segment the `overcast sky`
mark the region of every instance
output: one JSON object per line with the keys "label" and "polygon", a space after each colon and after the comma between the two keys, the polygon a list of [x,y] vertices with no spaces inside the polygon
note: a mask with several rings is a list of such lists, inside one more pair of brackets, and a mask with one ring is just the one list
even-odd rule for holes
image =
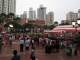
{"label": "overcast sky", "polygon": [[31,6],[34,10],[38,10],[37,9],[42,3],[43,5],[43,6],[47,7],[47,12],[52,11],[54,12],[54,15],[55,19],[54,17],[55,21],[58,21],[66,19],[65,18],[66,13],[70,11],[77,12],[78,10],[79,8],[80,10],[80,0],[15,0],[17,1],[16,4],[17,2],[16,7],[16,13],[18,14],[22,14],[24,10],[25,11],[28,11]]}

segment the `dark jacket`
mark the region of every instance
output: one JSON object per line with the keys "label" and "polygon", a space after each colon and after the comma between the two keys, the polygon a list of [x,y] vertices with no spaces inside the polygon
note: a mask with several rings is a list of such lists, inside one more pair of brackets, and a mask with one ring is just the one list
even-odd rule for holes
{"label": "dark jacket", "polygon": [[20,60],[20,56],[18,55],[14,56],[13,56],[11,60]]}

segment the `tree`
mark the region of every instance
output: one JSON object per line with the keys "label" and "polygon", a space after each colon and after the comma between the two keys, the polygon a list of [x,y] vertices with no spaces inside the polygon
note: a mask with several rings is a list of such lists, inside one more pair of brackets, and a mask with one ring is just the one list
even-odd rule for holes
{"label": "tree", "polygon": [[75,40],[72,42],[79,44],[80,44],[80,33],[79,31],[76,35],[75,33]]}
{"label": "tree", "polygon": [[52,29],[56,27],[55,25],[51,25],[50,24],[49,29]]}
{"label": "tree", "polygon": [[45,29],[49,29],[49,26],[48,25],[44,25],[43,28]]}
{"label": "tree", "polygon": [[44,25],[43,28],[49,30],[53,29],[55,26],[53,25]]}
{"label": "tree", "polygon": [[54,26],[57,26],[58,24],[58,22],[56,20],[54,23]]}
{"label": "tree", "polygon": [[0,23],[4,23],[6,19],[6,14],[5,13],[1,13],[0,16]]}
{"label": "tree", "polygon": [[15,16],[15,14],[13,13],[9,13],[7,16],[7,17],[9,21],[13,21],[13,20]]}
{"label": "tree", "polygon": [[16,15],[14,13],[10,13],[9,12],[8,17],[12,17]]}
{"label": "tree", "polygon": [[16,22],[19,22],[21,18],[17,16],[16,18],[16,16],[12,19]]}
{"label": "tree", "polygon": [[34,25],[32,24],[27,23],[23,25],[23,29],[26,30],[27,28],[30,32],[34,27]]}
{"label": "tree", "polygon": [[11,23],[13,25],[13,29],[17,32],[18,32],[23,29],[22,25],[14,21],[11,21],[7,23],[3,26],[6,28],[8,28]]}

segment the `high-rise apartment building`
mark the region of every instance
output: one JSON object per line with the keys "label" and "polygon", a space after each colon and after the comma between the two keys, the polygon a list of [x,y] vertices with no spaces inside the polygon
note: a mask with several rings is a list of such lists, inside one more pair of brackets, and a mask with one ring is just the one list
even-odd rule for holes
{"label": "high-rise apartment building", "polygon": [[8,0],[9,4],[8,2],[9,6],[8,5],[9,10],[8,13],[15,13],[16,11],[16,0]]}
{"label": "high-rise apartment building", "polygon": [[36,18],[36,12],[32,9],[34,8],[29,8],[29,20],[35,20]]}
{"label": "high-rise apartment building", "polygon": [[54,21],[54,12],[49,12],[46,17],[46,24],[48,25],[52,25]]}
{"label": "high-rise apartment building", "polygon": [[70,12],[68,14],[67,12],[66,19],[71,25],[72,20],[73,21],[76,21],[78,17],[78,13]]}
{"label": "high-rise apartment building", "polygon": [[3,13],[7,14],[10,13],[14,13],[15,15],[16,9],[16,0],[0,0],[0,14]]}
{"label": "high-rise apartment building", "polygon": [[39,9],[38,7],[37,14],[37,18],[40,20],[46,20],[46,7],[44,7],[41,5]]}
{"label": "high-rise apartment building", "polygon": [[80,9],[78,9],[78,17],[80,20]]}
{"label": "high-rise apartment building", "polygon": [[20,17],[23,19],[27,19],[27,11],[24,11],[22,15]]}
{"label": "high-rise apartment building", "polygon": [[78,14],[73,12],[69,12],[68,14],[67,12],[66,19],[69,20],[73,20],[73,21],[77,19],[78,18]]}

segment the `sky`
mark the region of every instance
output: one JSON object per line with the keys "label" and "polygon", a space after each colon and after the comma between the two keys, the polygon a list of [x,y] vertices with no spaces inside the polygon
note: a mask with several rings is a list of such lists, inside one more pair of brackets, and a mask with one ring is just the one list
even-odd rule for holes
{"label": "sky", "polygon": [[20,14],[19,15],[23,13],[24,11],[28,11],[31,6],[34,10],[38,11],[37,10],[38,7],[39,9],[39,7],[42,3],[44,7],[45,6],[47,9],[47,14],[49,11],[53,11],[54,13],[54,20],[60,22],[61,20],[65,20],[66,18],[66,13],[71,12],[69,11],[77,12],[78,10],[79,8],[80,10],[80,0],[16,0],[16,14]]}

